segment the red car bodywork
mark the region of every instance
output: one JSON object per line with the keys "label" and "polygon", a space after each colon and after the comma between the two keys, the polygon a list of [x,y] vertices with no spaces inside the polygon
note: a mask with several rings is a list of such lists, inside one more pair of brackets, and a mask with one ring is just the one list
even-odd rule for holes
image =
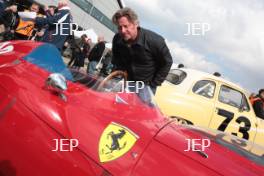
{"label": "red car bodywork", "polygon": [[[24,59],[25,56],[44,45],[53,46],[46,44],[22,41],[18,41],[7,44],[13,46],[13,51],[1,53],[0,55],[0,175],[34,176],[61,175],[79,176],[84,175],[156,175],[224,175],[264,175],[263,167],[212,141],[211,145],[205,151],[210,157],[206,158],[194,151],[186,152],[187,144],[187,139],[204,139],[208,137],[194,130],[177,125],[161,114],[158,110],[143,103],[133,96],[133,106],[115,102],[116,93],[110,92],[99,92],[88,88],[81,84],[67,80],[68,88],[65,92],[68,101],[64,101],[58,96],[45,88],[45,82],[50,72]],[[112,122],[120,124],[128,128],[140,137],[129,151],[119,158],[108,162],[100,162],[98,151],[100,138],[105,128]],[[78,139],[80,145],[72,151],[53,151],[55,144],[53,139]],[[134,94],[127,95],[123,93],[118,95],[128,102]]]}

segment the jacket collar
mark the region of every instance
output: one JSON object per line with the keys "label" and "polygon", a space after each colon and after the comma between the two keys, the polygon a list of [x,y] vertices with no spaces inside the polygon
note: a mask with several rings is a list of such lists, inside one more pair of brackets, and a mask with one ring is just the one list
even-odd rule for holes
{"label": "jacket collar", "polygon": [[143,46],[145,45],[145,40],[144,29],[140,27],[138,27],[138,35],[135,43],[140,45]]}

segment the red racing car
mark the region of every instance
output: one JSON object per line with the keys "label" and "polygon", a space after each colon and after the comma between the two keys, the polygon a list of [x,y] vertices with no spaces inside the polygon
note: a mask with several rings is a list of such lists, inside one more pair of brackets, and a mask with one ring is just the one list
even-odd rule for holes
{"label": "red racing car", "polygon": [[197,176],[228,175],[232,176],[239,175],[251,176],[264,175],[264,149],[249,142],[217,132],[181,125],[171,119],[165,117],[161,114],[152,97],[151,92],[147,90],[141,95],[137,92],[122,91],[122,87],[125,87],[126,74],[118,71],[111,74],[105,78],[85,74],[75,70],[67,69],[57,49],[53,45],[28,41],[15,41],[11,42],[0,43],[0,176],[92,176],[96,175],[105,176],[116,175],[120,176],[131,175],[147,176],[170,175]]}

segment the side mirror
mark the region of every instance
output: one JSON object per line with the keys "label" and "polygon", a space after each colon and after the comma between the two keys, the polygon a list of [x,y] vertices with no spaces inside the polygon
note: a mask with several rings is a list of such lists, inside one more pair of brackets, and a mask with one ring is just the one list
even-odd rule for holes
{"label": "side mirror", "polygon": [[56,93],[65,101],[67,100],[67,99],[63,92],[66,90],[67,90],[67,84],[66,80],[64,76],[58,73],[54,73],[50,74],[45,83],[45,85],[47,89]]}

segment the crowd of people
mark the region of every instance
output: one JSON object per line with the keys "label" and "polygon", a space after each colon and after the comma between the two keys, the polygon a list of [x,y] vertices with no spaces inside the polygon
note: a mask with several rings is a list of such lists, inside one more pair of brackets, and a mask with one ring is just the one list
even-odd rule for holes
{"label": "crowd of people", "polygon": [[[71,57],[68,66],[79,70],[82,67],[84,67],[86,57],[89,61],[87,69],[87,73],[94,74],[98,72],[98,70],[105,74],[111,72],[111,53],[110,49],[105,49],[105,43],[103,35],[98,37],[98,42],[92,47],[91,39],[85,34],[81,36],[81,40],[77,42],[71,25],[74,25],[73,20],[67,0],[60,0],[57,5],[43,6],[35,2],[32,3],[28,9],[25,5],[17,3],[14,1],[0,1],[0,36],[2,41],[13,40],[32,40],[50,43],[56,46],[59,51],[63,54],[65,48],[69,47],[71,51]],[[33,16],[29,18],[21,17],[21,12],[30,12]]]}
{"label": "crowd of people", "polygon": [[[34,40],[46,42],[54,44],[61,52],[64,43],[70,34],[70,28],[69,26],[72,22],[72,18],[68,4],[67,0],[60,0],[57,6],[46,6],[42,7],[40,4],[33,2],[28,9],[21,4],[8,2],[2,2],[2,7],[4,7],[0,13],[0,17],[1,33],[2,40]],[[56,34],[56,31],[61,29],[63,25],[55,25],[58,24],[63,24],[68,26],[64,26],[64,34],[60,33]]]}
{"label": "crowd of people", "polygon": [[[34,2],[30,5],[29,9],[23,9],[19,8],[19,4],[12,4],[8,1],[1,1],[6,3],[3,7],[0,16],[0,24],[2,27],[2,35],[3,40],[35,40],[53,44],[62,54],[66,44],[71,50],[71,58],[67,66],[78,70],[84,66],[85,58],[88,58],[87,74],[103,74],[107,75],[116,70],[121,70],[127,73],[129,81],[135,82],[139,81],[144,82],[144,89],[141,93],[145,94],[150,90],[155,94],[157,86],[160,86],[165,79],[169,71],[172,64],[172,58],[164,38],[155,32],[143,28],[139,26],[139,21],[136,13],[131,8],[124,8],[117,11],[112,18],[113,23],[117,26],[118,32],[113,38],[112,45],[112,49],[106,48],[106,43],[103,36],[98,36],[98,42],[92,47],[91,41],[87,35],[82,35],[80,42],[76,42],[74,35],[70,30],[73,23],[73,18],[67,0],[59,0],[57,6],[50,6],[44,7]],[[27,12],[34,14],[28,18],[22,17],[20,12]],[[63,34],[59,33],[63,30]],[[7,16],[9,20],[7,22]],[[41,9],[43,9],[41,14]]]}

